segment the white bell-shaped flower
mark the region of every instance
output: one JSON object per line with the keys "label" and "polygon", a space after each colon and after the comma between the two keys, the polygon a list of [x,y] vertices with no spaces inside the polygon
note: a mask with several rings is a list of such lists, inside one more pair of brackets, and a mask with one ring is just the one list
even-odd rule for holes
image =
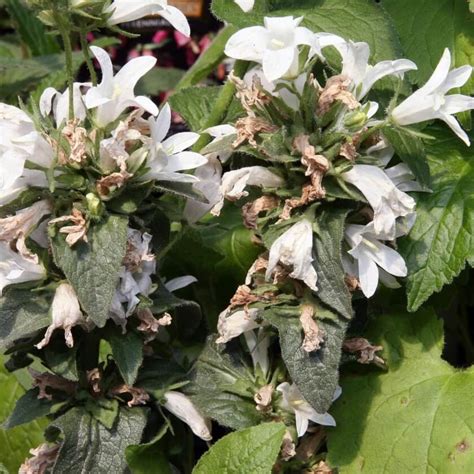
{"label": "white bell-shaped flower", "polygon": [[[295,418],[298,437],[302,437],[306,432],[309,425],[309,421],[325,426],[336,426],[336,423],[333,417],[327,413],[323,414],[317,413],[304,398],[296,385],[285,382],[277,386],[276,390],[282,394],[281,408],[284,410],[294,414]],[[338,387],[333,397],[333,401],[339,397],[342,391],[340,387]]]}
{"label": "white bell-shaped flower", "polygon": [[354,89],[354,94],[356,99],[360,100],[365,97],[375,82],[389,75],[393,75],[402,78],[404,74],[408,71],[417,69],[416,64],[410,60],[404,59],[382,61],[373,66],[369,64],[370,48],[368,44],[364,42],[358,42],[348,41],[335,44],[335,46],[341,55],[343,67],[341,74],[351,79]]}
{"label": "white bell-shaped flower", "polygon": [[91,50],[100,65],[102,73],[102,79],[100,84],[89,89],[84,98],[85,104],[88,109],[97,109],[96,114],[96,121],[99,126],[104,127],[118,118],[123,111],[129,107],[138,107],[143,109],[153,115],[158,115],[158,108],[148,97],[142,96],[135,96],[134,89],[140,78],[142,77],[154,67],[156,63],[156,58],[146,56],[135,58],[130,61],[114,76],[113,67],[112,62],[107,52],[101,48],[95,46],[91,46]]}
{"label": "white bell-shaped flower", "polygon": [[233,311],[231,307],[227,307],[223,312],[221,312],[218,319],[217,330],[219,337],[216,341],[217,344],[225,343],[245,333],[261,326],[260,322],[256,321],[260,311],[256,308],[252,308],[245,310],[241,310]]}
{"label": "white bell-shaped flower", "polygon": [[105,11],[112,14],[108,21],[109,25],[115,25],[126,22],[137,20],[146,16],[158,14],[164,18],[177,30],[185,36],[190,36],[190,29],[189,24],[184,14],[177,8],[168,4],[167,0],[114,0]]}
{"label": "white bell-shaped flower", "polygon": [[[396,277],[405,277],[407,274],[407,268],[404,260],[400,254],[393,249],[381,243],[373,232],[373,224],[371,223],[366,226],[352,224],[347,226],[345,232],[345,237],[352,249],[348,252],[357,262],[357,271],[355,276],[359,279],[361,290],[368,299],[376,292],[381,273],[383,278],[385,274],[379,270],[381,270]],[[392,281],[392,279],[387,279],[387,281]]]}
{"label": "white bell-shaped flower", "polygon": [[443,120],[464,143],[469,147],[470,141],[467,134],[461,127],[454,115],[461,112],[474,109],[474,98],[460,94],[446,95],[449,90],[462,87],[470,78],[472,71],[472,67],[467,65],[451,70],[451,52],[446,48],[437,67],[425,85],[416,91],[397,106],[391,113],[393,120],[400,125],[409,125],[435,119]]}
{"label": "white bell-shaped flower", "polygon": [[414,213],[416,203],[413,198],[399,189],[385,172],[376,166],[368,165],[354,165],[350,171],[342,174],[343,179],[359,189],[366,198],[374,212],[374,229],[375,233],[380,239],[387,240],[394,240],[396,237],[396,225],[398,217],[404,217],[409,216]]}
{"label": "white bell-shaped flower", "polygon": [[312,263],[313,261],[313,231],[311,223],[307,219],[303,219],[291,227],[278,238],[271,246],[266,274],[266,278],[270,280],[273,271],[280,261],[285,266],[291,266],[293,269],[289,277],[303,281],[306,285],[314,291],[318,291],[317,284],[317,274]]}
{"label": "white bell-shaped flower", "polygon": [[173,391],[169,391],[164,394],[165,403],[163,405],[167,410],[188,425],[194,434],[205,441],[209,441],[212,440],[211,429],[211,424],[209,420],[201,415],[196,407],[190,399],[185,395],[179,392]]}

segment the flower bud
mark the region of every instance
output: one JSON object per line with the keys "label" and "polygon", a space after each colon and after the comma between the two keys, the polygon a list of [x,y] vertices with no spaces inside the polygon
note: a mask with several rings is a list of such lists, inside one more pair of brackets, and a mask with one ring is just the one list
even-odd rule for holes
{"label": "flower bud", "polygon": [[91,218],[98,217],[102,216],[103,209],[103,205],[99,197],[93,193],[88,193],[86,196],[88,210]]}
{"label": "flower bud", "polygon": [[344,118],[344,126],[349,130],[358,130],[364,126],[367,121],[367,116],[365,112],[361,111],[354,111],[347,114]]}

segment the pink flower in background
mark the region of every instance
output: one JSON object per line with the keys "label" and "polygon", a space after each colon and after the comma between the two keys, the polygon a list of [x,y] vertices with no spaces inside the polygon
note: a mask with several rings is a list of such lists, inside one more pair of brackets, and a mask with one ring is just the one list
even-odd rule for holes
{"label": "pink flower in background", "polygon": [[152,39],[152,42],[155,44],[159,44],[166,40],[169,36],[169,32],[168,31],[163,29],[164,30],[158,30],[154,35]]}

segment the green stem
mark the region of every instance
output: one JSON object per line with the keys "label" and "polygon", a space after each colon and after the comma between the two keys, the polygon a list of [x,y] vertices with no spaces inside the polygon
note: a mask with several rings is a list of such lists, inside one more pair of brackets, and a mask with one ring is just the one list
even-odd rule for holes
{"label": "green stem", "polygon": [[[60,19],[58,19],[58,23],[65,50],[66,68],[69,97],[68,105],[69,103],[69,112],[68,116],[69,120],[74,120],[74,92],[73,87],[74,81],[73,68],[72,51],[72,47],[70,35],[70,30],[68,26]],[[56,15],[57,17],[60,15]]]}
{"label": "green stem", "polygon": [[[207,120],[204,124],[203,129],[207,129],[207,128],[222,124],[228,111],[230,105],[235,94],[235,86],[231,81],[227,81],[219,95],[212,111]],[[248,66],[248,62],[237,60],[234,66],[234,75],[241,78],[247,70]],[[208,134],[203,134],[193,147],[194,151],[198,152],[211,142],[211,138]]]}
{"label": "green stem", "polygon": [[93,87],[97,85],[97,75],[91,58],[89,45],[87,41],[87,32],[81,30],[80,37],[80,41],[81,47],[90,76]]}

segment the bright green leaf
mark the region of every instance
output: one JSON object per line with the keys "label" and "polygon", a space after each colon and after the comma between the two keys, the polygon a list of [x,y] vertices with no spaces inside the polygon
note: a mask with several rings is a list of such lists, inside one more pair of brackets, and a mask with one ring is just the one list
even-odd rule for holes
{"label": "bright green leaf", "polygon": [[471,388],[474,383],[474,370],[458,371],[440,358],[444,343],[442,323],[431,310],[415,314],[397,313],[377,316],[366,334],[371,341],[384,347],[382,355],[387,360],[388,372],[373,372],[348,376],[342,379],[342,396],[335,404],[332,411],[338,426],[329,432],[329,463],[345,474],[360,473],[388,473],[397,472],[410,473],[433,472],[455,474],[474,472],[474,401]]}
{"label": "bright green leaf", "polygon": [[432,176],[432,193],[424,193],[417,196],[417,219],[414,227],[408,237],[400,241],[400,251],[407,261],[408,271],[407,289],[409,310],[414,311],[434,293],[440,291],[443,286],[451,282],[465,266],[466,260],[474,258],[474,153],[449,131],[438,129],[429,131],[437,139],[427,146],[427,154]]}
{"label": "bright green leaf", "polygon": [[88,233],[88,243],[80,242],[72,248],[67,245],[63,235],[59,234],[53,239],[53,254],[56,263],[63,271],[76,292],[83,308],[89,316],[99,327],[103,327],[109,316],[109,311],[119,278],[119,272],[126,249],[128,220],[122,217],[110,216],[103,223],[92,226]]}
{"label": "bright green leaf", "polygon": [[267,423],[230,434],[219,440],[207,453],[203,455],[194,469],[192,474],[227,473],[235,473],[270,474],[277,458],[286,428],[283,423]]}

